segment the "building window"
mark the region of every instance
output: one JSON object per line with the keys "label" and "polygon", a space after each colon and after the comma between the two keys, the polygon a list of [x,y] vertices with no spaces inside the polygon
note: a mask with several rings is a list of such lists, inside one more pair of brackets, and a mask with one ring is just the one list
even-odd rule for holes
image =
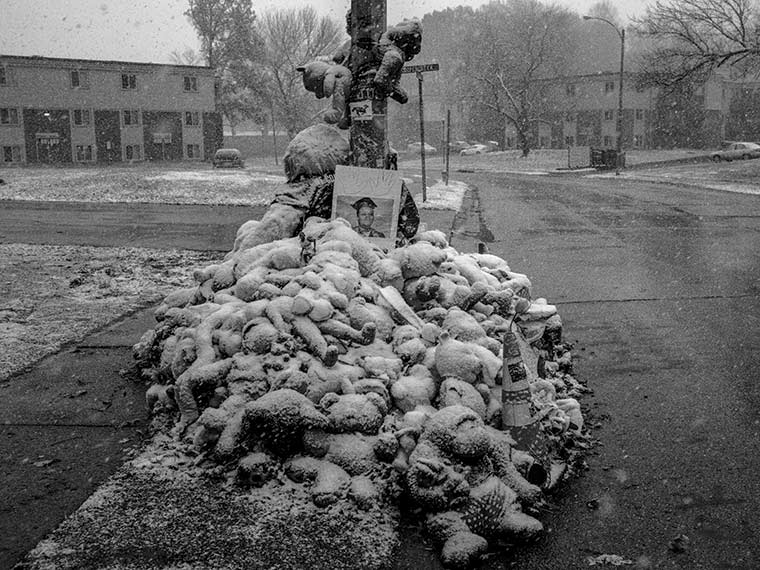
{"label": "building window", "polygon": [[76,160],[79,162],[92,161],[93,157],[92,152],[92,145],[76,145]]}
{"label": "building window", "polygon": [[198,144],[187,144],[186,146],[187,154],[187,158],[192,159],[196,159],[200,158],[200,148]]}
{"label": "building window", "polygon": [[515,145],[515,141],[513,137],[507,137],[506,140],[506,148],[513,148]]}
{"label": "building window", "polygon": [[604,136],[603,139],[603,146],[607,147],[611,147],[613,145],[611,136]]}
{"label": "building window", "polygon": [[13,108],[0,108],[0,124],[7,125],[18,125],[18,113],[17,109]]}
{"label": "building window", "polygon": [[7,85],[7,72],[5,66],[0,65],[0,85]]}
{"label": "building window", "polygon": [[199,112],[193,112],[187,111],[189,112],[185,112],[185,126],[199,126],[200,120]]}
{"label": "building window", "polygon": [[190,92],[197,92],[197,78],[194,76],[184,76],[184,90]]}
{"label": "building window", "polygon": [[604,111],[604,120],[609,121],[613,120],[614,118],[614,110],[609,110],[609,109]]}
{"label": "building window", "polygon": [[635,114],[636,121],[637,120],[643,120],[644,118],[644,110],[642,109],[636,109]]}
{"label": "building window", "polygon": [[88,75],[87,71],[79,70],[71,70],[70,75],[70,84],[72,88],[79,89],[87,89],[89,86]]}
{"label": "building window", "polygon": [[121,79],[122,89],[131,89],[133,90],[137,88],[136,74],[121,74]]}
{"label": "building window", "polygon": [[137,144],[133,145],[125,145],[125,155],[127,160],[141,160],[141,145]]}
{"label": "building window", "polygon": [[86,126],[90,124],[90,114],[89,110],[85,109],[75,109],[72,114],[73,118],[73,122],[75,126]]}
{"label": "building window", "polygon": [[572,136],[565,136],[565,142],[566,146],[574,146],[574,137]]}
{"label": "building window", "polygon": [[12,145],[10,146],[3,146],[3,162],[21,162],[21,150],[19,145]]}
{"label": "building window", "polygon": [[610,93],[615,91],[615,82],[613,81],[607,81],[606,83],[605,81],[604,92],[606,93]]}
{"label": "building window", "polygon": [[134,126],[140,124],[140,114],[139,110],[123,110],[123,122],[124,126]]}
{"label": "building window", "polygon": [[574,84],[567,84],[566,87],[566,95],[571,97],[576,95],[576,85]]}
{"label": "building window", "polygon": [[634,147],[635,147],[639,148],[643,146],[643,136],[641,135],[634,135],[633,137],[633,141]]}

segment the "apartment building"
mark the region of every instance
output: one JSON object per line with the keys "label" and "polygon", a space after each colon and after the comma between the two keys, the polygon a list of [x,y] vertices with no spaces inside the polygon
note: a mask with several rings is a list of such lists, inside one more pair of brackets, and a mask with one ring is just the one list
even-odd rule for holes
{"label": "apartment building", "polygon": [[0,55],[0,166],[26,163],[107,163],[148,160],[201,160],[210,158],[222,142],[222,120],[215,110],[214,71],[208,67],[143,63]]}
{"label": "apartment building", "polygon": [[[735,81],[724,75],[715,74],[705,82],[695,87],[688,100],[664,97],[657,87],[639,88],[636,73],[625,73],[623,77],[622,134],[622,146],[627,149],[640,149],[675,146],[712,148],[720,146],[723,140],[732,136],[726,127],[730,111],[731,98],[737,91]],[[593,74],[569,76],[552,80],[552,92],[549,98],[554,109],[544,114],[545,120],[536,122],[532,134],[535,148],[564,148],[577,145],[604,148],[615,148],[617,139],[617,123],[619,108],[620,77],[618,72],[602,72]],[[518,143],[515,128],[507,123],[505,127],[505,148],[516,148]]]}

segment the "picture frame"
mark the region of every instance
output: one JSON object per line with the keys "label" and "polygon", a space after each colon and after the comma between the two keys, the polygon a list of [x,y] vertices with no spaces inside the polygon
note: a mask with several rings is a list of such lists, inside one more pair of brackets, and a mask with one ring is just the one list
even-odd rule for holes
{"label": "picture frame", "polygon": [[394,248],[397,234],[402,185],[402,178],[399,171],[338,165],[336,166],[331,219],[342,218],[347,220],[355,231],[368,240],[387,250]]}

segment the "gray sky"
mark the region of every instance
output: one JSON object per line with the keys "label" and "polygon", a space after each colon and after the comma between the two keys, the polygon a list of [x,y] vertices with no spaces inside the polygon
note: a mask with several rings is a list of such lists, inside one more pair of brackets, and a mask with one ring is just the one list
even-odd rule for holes
{"label": "gray sky", "polygon": [[[187,0],[0,0],[0,54],[151,62],[162,63],[169,62],[169,54],[174,50],[181,51],[186,48],[198,49],[198,41],[194,30],[184,15],[188,5]],[[458,5],[481,6],[486,0],[387,0],[389,24],[411,17],[421,18],[426,12]],[[315,0],[309,3],[302,0],[253,0],[254,10],[259,13],[276,8],[299,8],[310,3],[320,14],[329,15],[341,21],[350,5],[350,0]],[[648,0],[613,0],[622,17],[640,15]],[[555,0],[581,14],[593,4],[596,0]]]}

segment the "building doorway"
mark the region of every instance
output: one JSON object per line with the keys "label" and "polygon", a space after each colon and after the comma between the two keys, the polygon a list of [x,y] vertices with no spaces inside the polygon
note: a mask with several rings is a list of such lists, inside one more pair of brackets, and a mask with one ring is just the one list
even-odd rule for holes
{"label": "building doorway", "polygon": [[61,155],[60,134],[56,133],[37,133],[36,138],[36,150],[38,162],[47,163],[53,163],[60,162],[62,158]]}

